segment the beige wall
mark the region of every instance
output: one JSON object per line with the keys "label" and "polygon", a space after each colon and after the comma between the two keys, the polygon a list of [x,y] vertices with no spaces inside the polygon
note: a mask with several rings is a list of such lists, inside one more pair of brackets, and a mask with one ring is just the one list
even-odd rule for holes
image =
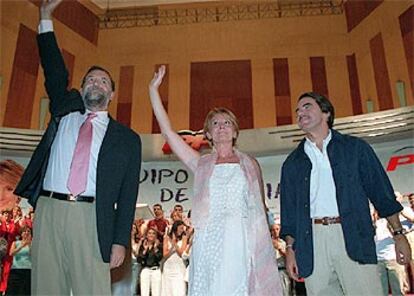
{"label": "beige wall", "polygon": [[414,105],[413,93],[409,82],[408,71],[401,34],[399,21],[398,17],[413,4],[413,1],[399,1],[385,1],[380,5],[359,25],[351,31],[349,35],[351,46],[351,50],[356,53],[356,57],[364,112],[366,112],[366,100],[371,99],[374,103],[374,111],[378,111],[378,96],[375,84],[372,62],[369,45],[369,40],[381,31],[384,45],[386,60],[391,86],[394,106],[399,108],[400,104],[396,90],[395,84],[397,80],[401,80],[405,82],[407,99],[407,105]]}
{"label": "beige wall", "polygon": [[[3,123],[4,116],[13,64],[20,24],[23,24],[32,30],[37,32],[38,28],[38,10],[35,5],[26,0],[16,1],[5,0],[0,2],[1,12],[1,57],[0,74],[3,80],[0,92],[0,122]],[[54,27],[57,34],[60,47],[75,55],[75,62],[72,82],[74,87],[79,87],[81,79],[89,66],[100,61],[97,51],[97,47],[86,40],[58,21],[54,21]],[[33,108],[31,124],[31,128],[35,129],[39,129],[39,110],[41,97],[47,97],[44,87],[43,71],[39,68],[35,98],[33,106],[26,106],[29,108]]]}
{"label": "beige wall", "polygon": [[[356,54],[363,109],[366,113],[366,100],[370,98],[378,109],[377,95],[368,41],[380,31],[382,34],[391,84],[394,106],[400,106],[395,87],[395,81],[400,80],[405,81],[408,104],[413,105],[414,101],[408,78],[408,73],[398,20],[398,16],[411,5],[413,1],[385,1],[351,32],[347,34],[345,15],[302,17],[230,22],[104,30],[99,33],[98,48],[56,20],[55,26],[60,45],[75,56],[73,79],[73,85],[78,86],[81,78],[88,67],[92,64],[101,64],[110,70],[114,78],[118,83],[120,66],[133,65],[135,69],[131,123],[134,129],[142,133],[150,133],[152,125],[152,114],[147,92],[147,85],[153,75],[154,65],[164,63],[169,64],[169,114],[175,129],[185,129],[189,128],[190,98],[190,62],[234,60],[245,59],[251,60],[252,70],[254,128],[275,126],[275,110],[272,58],[288,58],[290,85],[292,101],[292,116],[295,120],[296,99],[299,94],[312,89],[309,56],[324,56],[326,68],[329,95],[336,108],[338,117],[352,115],[346,55]],[[1,58],[0,73],[2,80],[0,95],[0,123],[3,123],[5,106],[8,92],[19,25],[21,23],[37,31],[37,8],[29,1],[1,1]],[[31,128],[38,128],[39,100],[45,95],[41,70],[39,76],[31,124]],[[110,107],[110,112],[116,117],[116,97]]]}
{"label": "beige wall", "polygon": [[[345,107],[339,113],[343,115],[351,115],[348,85],[343,77],[347,78],[346,56],[349,52],[345,21],[344,16],[315,17],[289,18],[255,21],[215,23],[106,30],[100,32],[99,41],[99,49],[104,59],[118,60],[119,64],[135,65],[137,72],[143,80],[137,82],[138,86],[133,87],[138,90],[134,98],[132,126],[140,131],[150,133],[152,124],[149,115],[140,114],[140,110],[149,111],[148,99],[146,85],[152,77],[153,65],[163,63],[170,64],[169,113],[174,127],[178,129],[189,128],[189,94],[190,62],[250,59],[252,64],[254,126],[257,128],[275,125],[275,109],[272,58],[288,58],[291,75],[290,80],[293,99],[301,92],[311,89],[309,63],[307,59],[311,56],[327,56],[327,71],[341,78],[337,81],[328,81],[330,90],[335,94],[342,94],[338,99],[332,97],[333,101],[338,103],[339,108]],[[142,122],[137,117],[147,120]]]}

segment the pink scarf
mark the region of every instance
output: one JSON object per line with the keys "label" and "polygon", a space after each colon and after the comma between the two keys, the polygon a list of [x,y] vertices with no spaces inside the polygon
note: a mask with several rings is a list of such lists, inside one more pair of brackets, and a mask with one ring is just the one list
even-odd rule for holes
{"label": "pink scarf", "polygon": [[[249,190],[247,202],[248,210],[248,225],[247,236],[249,240],[248,245],[250,255],[249,278],[249,295],[255,296],[282,295],[282,291],[280,283],[277,264],[275,256],[275,252],[272,244],[260,188],[260,168],[253,158],[236,150],[235,152],[239,159],[241,168],[248,182],[248,186]],[[208,219],[209,213],[209,193],[208,186],[217,158],[217,153],[214,152],[210,154],[202,156],[198,161],[194,179],[194,194],[192,204],[192,222],[196,230],[205,228]]]}

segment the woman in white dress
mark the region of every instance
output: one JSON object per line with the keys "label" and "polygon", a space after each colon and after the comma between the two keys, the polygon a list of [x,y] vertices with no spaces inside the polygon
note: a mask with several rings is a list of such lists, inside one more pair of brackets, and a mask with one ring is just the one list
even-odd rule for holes
{"label": "woman in white dress", "polygon": [[161,66],[149,85],[149,92],[153,109],[163,135],[176,155],[195,175],[194,180],[192,207],[192,220],[195,232],[190,262],[189,296],[207,295],[224,296],[239,295],[282,295],[276,261],[268,228],[264,206],[263,182],[259,165],[255,159],[234,148],[239,132],[237,119],[230,110],[223,108],[215,108],[207,115],[204,126],[204,134],[213,147],[212,153],[202,156],[188,145],[172,128],[167,114],[163,106],[158,90],[165,72],[165,66]]}
{"label": "woman in white dress", "polygon": [[162,274],[162,296],[186,296],[185,276],[186,268],[182,256],[187,247],[187,242],[186,227],[183,221],[175,221],[172,226],[170,233],[166,234],[163,241],[163,252],[164,260]]}

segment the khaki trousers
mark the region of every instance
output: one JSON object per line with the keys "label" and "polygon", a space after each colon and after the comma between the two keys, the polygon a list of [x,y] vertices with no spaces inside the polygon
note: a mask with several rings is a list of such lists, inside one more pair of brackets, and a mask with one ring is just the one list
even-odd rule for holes
{"label": "khaki trousers", "polygon": [[75,202],[62,201],[42,196],[38,200],[35,213],[32,248],[32,295],[84,295],[111,295],[111,285],[109,263],[103,262],[99,248],[97,234],[95,203]]}
{"label": "khaki trousers", "polygon": [[377,266],[376,264],[360,264],[350,259],[346,251],[341,224],[335,224],[327,225],[313,224],[313,237],[314,267],[313,272],[309,277],[305,278],[305,283],[307,295],[324,296],[345,295],[366,296],[370,295],[374,296],[387,295],[387,292],[383,292]]}

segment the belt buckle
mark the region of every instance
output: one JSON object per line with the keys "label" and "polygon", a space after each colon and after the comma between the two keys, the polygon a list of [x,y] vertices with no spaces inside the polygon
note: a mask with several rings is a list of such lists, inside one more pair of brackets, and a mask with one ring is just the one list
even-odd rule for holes
{"label": "belt buckle", "polygon": [[322,220],[322,225],[329,225],[330,224],[329,221],[330,223],[330,218],[328,217],[323,217]]}
{"label": "belt buckle", "polygon": [[68,194],[68,199],[66,200],[74,202],[77,201],[77,197],[79,196],[75,196],[72,194]]}

